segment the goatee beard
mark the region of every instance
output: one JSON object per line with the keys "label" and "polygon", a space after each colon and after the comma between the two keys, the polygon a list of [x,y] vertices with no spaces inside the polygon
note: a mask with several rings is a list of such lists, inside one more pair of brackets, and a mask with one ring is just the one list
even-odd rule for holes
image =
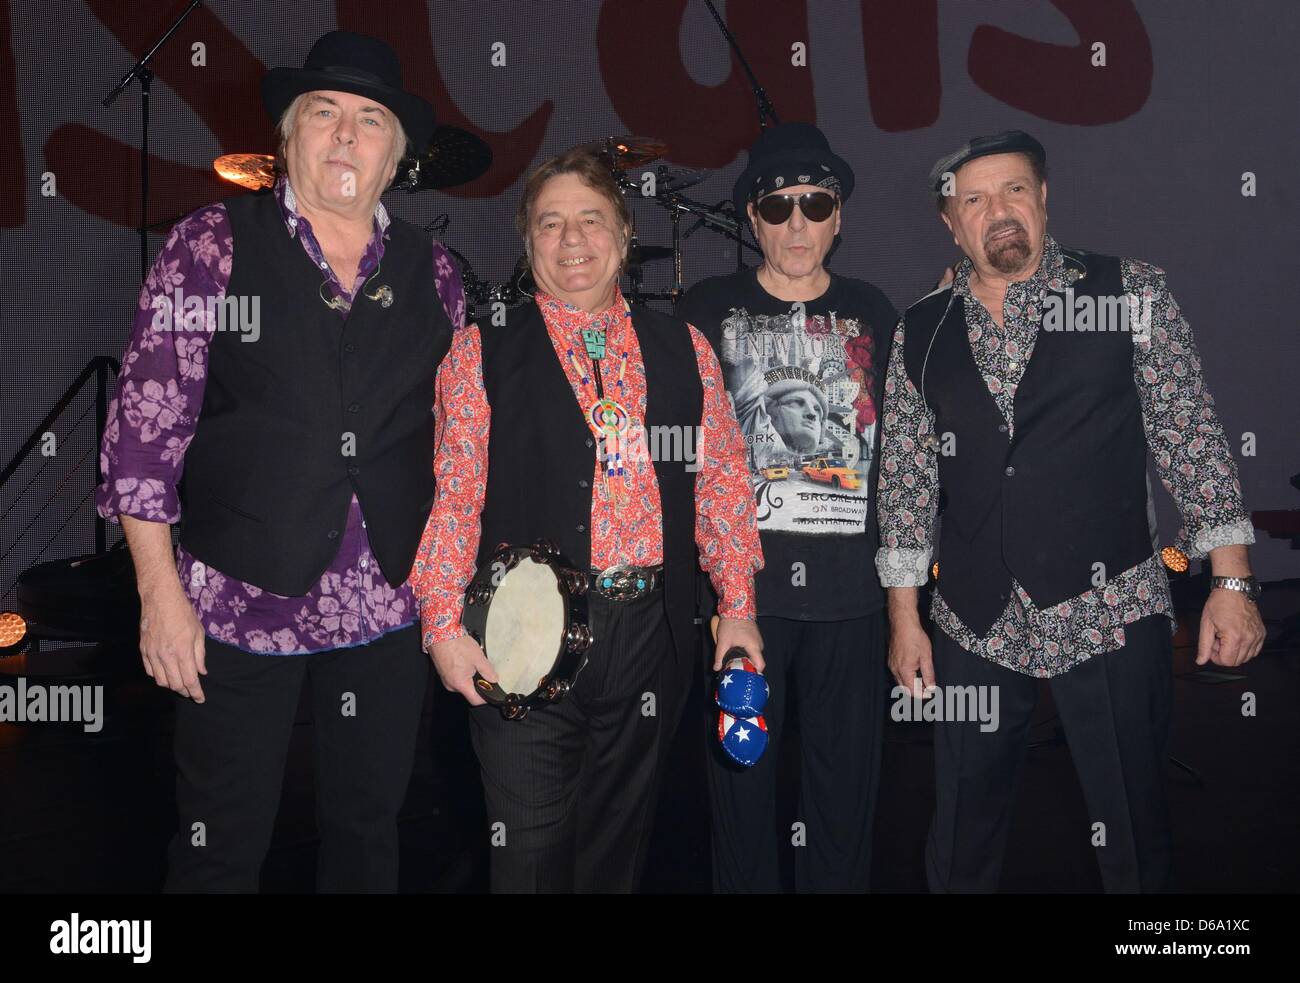
{"label": "goatee beard", "polygon": [[987,262],[1002,275],[1009,275],[1022,271],[1031,253],[1027,236],[1022,229],[1017,236],[986,245],[985,249]]}

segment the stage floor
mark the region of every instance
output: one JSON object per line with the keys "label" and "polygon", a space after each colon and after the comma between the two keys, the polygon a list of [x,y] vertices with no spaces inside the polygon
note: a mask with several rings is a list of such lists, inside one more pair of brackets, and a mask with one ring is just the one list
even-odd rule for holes
{"label": "stage floor", "polygon": [[[156,892],[162,883],[166,842],[174,826],[169,696],[135,673],[113,683],[105,702],[110,713],[100,734],[46,724],[0,725],[0,788],[5,789],[0,834],[0,892]],[[1175,887],[1186,892],[1293,892],[1300,888],[1300,646],[1270,647],[1242,671],[1243,679],[1213,683],[1194,679],[1193,651],[1184,646],[1175,651],[1175,720],[1170,752],[1186,769],[1170,762],[1168,777],[1175,841]],[[462,705],[431,678],[414,777],[401,818],[403,893],[486,891],[487,835]],[[1017,804],[1001,889],[1011,892],[1097,892],[1102,885],[1086,835],[1088,819],[1067,746],[1059,740],[1054,711],[1044,686]],[[933,800],[929,724],[889,722],[887,728],[874,840],[873,889],[882,892],[924,892],[922,849]],[[703,772],[704,692],[699,685],[675,743],[643,889],[647,892],[706,892],[710,889],[709,837]],[[310,761],[311,717],[304,703],[293,737],[277,829],[262,877],[266,893],[313,891],[316,841]],[[783,752],[781,830],[794,821],[798,747],[791,739]],[[1258,715],[1242,716],[1242,695],[1249,690],[1258,699]],[[782,850],[788,879],[793,848],[786,836]]]}

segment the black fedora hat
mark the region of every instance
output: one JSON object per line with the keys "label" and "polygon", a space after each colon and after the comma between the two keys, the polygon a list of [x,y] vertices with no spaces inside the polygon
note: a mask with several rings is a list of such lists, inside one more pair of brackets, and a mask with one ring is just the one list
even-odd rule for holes
{"label": "black fedora hat", "polygon": [[749,163],[733,186],[733,202],[738,217],[744,220],[747,205],[756,182],[765,174],[779,168],[808,166],[808,180],[795,182],[801,184],[817,184],[826,177],[834,177],[839,183],[841,200],[846,200],[852,192],[855,182],[853,169],[830,149],[828,140],[818,127],[811,123],[793,122],[776,125],[764,130],[749,150]]}
{"label": "black fedora hat", "polygon": [[341,91],[371,98],[395,114],[406,132],[412,152],[422,153],[432,139],[435,117],[432,105],[425,100],[404,90],[400,65],[393,49],[382,40],[347,31],[332,31],[320,37],[312,47],[301,69],[279,67],[271,69],[262,81],[262,95],[264,104],[273,121],[278,121],[294,98],[306,92],[317,90]]}

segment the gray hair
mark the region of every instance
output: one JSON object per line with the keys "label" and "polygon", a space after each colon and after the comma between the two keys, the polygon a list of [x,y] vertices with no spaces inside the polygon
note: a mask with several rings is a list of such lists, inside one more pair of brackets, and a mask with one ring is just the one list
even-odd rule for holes
{"label": "gray hair", "polygon": [[[287,161],[285,155],[285,149],[292,136],[302,103],[312,92],[306,92],[298,95],[291,101],[282,114],[275,127],[277,138],[277,148],[275,156],[275,167],[279,171],[287,174]],[[389,110],[395,129],[396,144],[401,148],[398,154],[399,161],[408,155],[410,148],[409,140],[400,119]]]}

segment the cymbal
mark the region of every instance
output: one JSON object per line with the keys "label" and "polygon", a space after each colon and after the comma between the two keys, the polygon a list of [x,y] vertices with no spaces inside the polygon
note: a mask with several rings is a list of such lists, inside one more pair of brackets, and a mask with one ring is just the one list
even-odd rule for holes
{"label": "cymbal", "polygon": [[436,126],[429,148],[419,157],[403,159],[399,164],[396,177],[389,190],[405,189],[411,191],[447,188],[467,183],[487,173],[492,163],[492,151],[486,142],[465,130],[447,125]]}
{"label": "cymbal", "polygon": [[617,137],[605,137],[589,143],[584,146],[593,152],[606,156],[613,168],[618,169],[641,166],[662,158],[668,151],[668,143],[655,138],[626,135]]}
{"label": "cymbal", "polygon": [[275,159],[272,155],[244,153],[222,155],[213,161],[214,170],[222,179],[248,189],[255,190],[272,187],[275,179]]}

